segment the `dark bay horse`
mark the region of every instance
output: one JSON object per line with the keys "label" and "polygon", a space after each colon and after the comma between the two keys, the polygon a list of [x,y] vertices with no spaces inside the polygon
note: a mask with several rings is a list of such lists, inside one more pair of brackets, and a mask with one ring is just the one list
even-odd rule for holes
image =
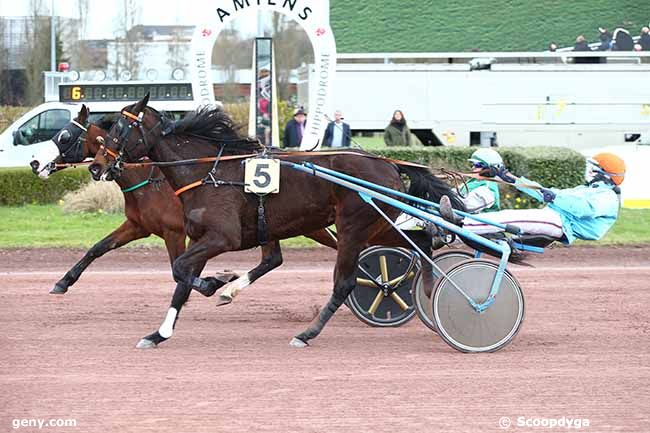
{"label": "dark bay horse", "polygon": [[[174,189],[178,190],[203,179],[211,179],[214,184],[198,184],[181,195],[188,235],[192,242],[186,251],[173,263],[173,275],[177,285],[165,319],[158,330],[139,341],[137,348],[154,347],[172,336],[180,310],[187,300],[192,288],[213,289],[219,282],[199,276],[207,260],[227,251],[242,250],[258,246],[258,197],[243,192],[243,159],[225,159],[216,164],[211,176],[207,176],[210,167],[176,162],[215,155],[244,157],[262,151],[259,144],[238,135],[231,119],[219,108],[202,108],[175,123],[167,121],[162,114],[147,106],[149,96],[125,109],[89,168],[95,178],[120,173],[123,162],[136,161],[145,156],[162,163],[161,169]],[[335,223],[337,230],[337,257],[334,273],[333,295],[305,331],[293,338],[290,344],[302,348],[320,333],[327,322],[355,287],[355,274],[359,253],[368,244],[410,247],[372,207],[362,201],[357,193],[282,166],[279,194],[267,195],[265,202],[268,240],[276,241],[316,231]],[[409,193],[436,201],[444,195],[450,196],[456,208],[463,209],[462,203],[446,183],[436,178],[426,169],[400,165],[360,152],[356,155],[345,154],[321,155],[317,152],[308,156],[279,153],[278,158],[294,162],[310,162],[394,189],[404,191],[401,173],[410,179]],[[419,229],[409,235],[428,254],[431,249],[431,235]],[[394,220],[400,211],[379,203],[380,208]],[[229,284],[241,287],[249,283],[241,279]]]}
{"label": "dark bay horse", "polygon": [[[121,247],[135,240],[147,237],[153,234],[164,240],[171,264],[186,249],[184,219],[181,202],[167,182],[162,172],[156,167],[134,167],[124,170],[121,177],[114,179],[124,193],[126,221],[110,234],[96,244],[55,284],[49,293],[56,294],[64,294],[76,282],[87,267],[95,260],[110,251]],[[97,123],[89,123],[90,111],[84,104],[76,118],[54,135],[53,141],[59,151],[52,161],[45,157],[34,160],[31,164],[33,172],[46,179],[57,170],[56,165],[66,163],[73,164],[95,157],[109,130],[117,119],[112,115],[103,116]],[[262,263],[249,272],[249,279],[253,281],[283,263],[279,246],[274,243],[262,248]],[[306,235],[328,247],[336,248],[336,243],[325,231]],[[220,281],[227,282],[237,277],[227,273],[218,277]],[[213,295],[214,291],[204,291],[198,290],[207,297]]]}

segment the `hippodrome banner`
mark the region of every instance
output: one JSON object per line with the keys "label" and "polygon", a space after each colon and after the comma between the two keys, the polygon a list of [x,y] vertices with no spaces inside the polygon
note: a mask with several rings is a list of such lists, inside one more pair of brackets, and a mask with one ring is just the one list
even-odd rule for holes
{"label": "hippodrome banner", "polygon": [[214,8],[206,13],[206,21],[195,28],[192,43],[193,93],[199,97],[201,104],[215,104],[211,68],[211,53],[217,37],[226,24],[244,14],[252,13],[259,10],[283,13],[300,24],[310,39],[314,52],[317,83],[310,86],[308,122],[300,149],[312,149],[319,146],[328,122],[324,116],[331,111],[330,88],[336,69],[336,49],[335,40],[329,24],[329,1],[317,0],[217,0],[214,4]]}

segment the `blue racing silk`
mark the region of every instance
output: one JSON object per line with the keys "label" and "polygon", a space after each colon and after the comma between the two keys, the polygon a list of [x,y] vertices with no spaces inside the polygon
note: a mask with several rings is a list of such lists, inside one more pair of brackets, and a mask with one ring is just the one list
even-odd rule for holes
{"label": "blue racing silk", "polygon": [[[583,185],[568,189],[562,189],[548,188],[556,194],[556,198],[548,204],[549,208],[557,212],[561,216],[563,232],[568,240],[564,243],[571,244],[577,239],[588,240],[598,240],[602,238],[617,220],[620,204],[618,196],[613,190],[615,186],[602,182],[595,182],[589,185]],[[532,185],[541,187],[541,185],[522,176],[515,183],[516,188],[537,200],[543,201],[541,191],[524,187],[523,185]]]}

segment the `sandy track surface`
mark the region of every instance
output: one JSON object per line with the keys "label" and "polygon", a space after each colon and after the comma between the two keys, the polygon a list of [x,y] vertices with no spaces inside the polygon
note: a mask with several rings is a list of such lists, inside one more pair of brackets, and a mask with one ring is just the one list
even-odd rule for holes
{"label": "sandy track surface", "polygon": [[[525,291],[527,313],[522,329],[511,345],[495,354],[467,355],[454,351],[416,319],[398,329],[368,328],[343,307],[311,347],[299,351],[288,346],[289,337],[303,330],[317,305],[323,305],[330,295],[333,252],[323,249],[286,251],[284,265],[246,290],[232,305],[216,308],[213,300],[193,294],[181,317],[173,338],[156,349],[142,352],[133,348],[138,339],[158,328],[174,289],[164,250],[118,250],[97,261],[66,296],[47,295],[48,290],[82,254],[82,250],[0,250],[0,328],[0,432],[246,432],[250,431],[307,432],[343,431],[476,432],[503,431],[499,426],[500,417],[510,417],[510,431],[568,431],[564,428],[517,427],[522,418],[588,419],[581,432],[650,432],[650,260],[650,247],[593,249],[575,247],[554,249],[532,259],[537,268],[510,267]],[[231,253],[208,264],[209,272],[224,269],[245,270],[255,264],[260,252]],[[12,428],[13,419],[76,419],[76,427]]]}

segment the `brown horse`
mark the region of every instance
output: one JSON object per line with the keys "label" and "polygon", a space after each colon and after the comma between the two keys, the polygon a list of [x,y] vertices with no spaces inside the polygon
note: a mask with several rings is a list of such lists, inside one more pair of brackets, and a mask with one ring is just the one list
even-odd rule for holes
{"label": "brown horse", "polygon": [[[193,243],[173,264],[173,275],[177,285],[167,314],[159,329],[141,340],[136,347],[143,348],[153,347],[171,337],[181,309],[193,288],[212,289],[220,283],[211,278],[201,278],[200,274],[207,260],[224,252],[251,248],[259,245],[258,215],[259,203],[257,196],[243,193],[243,159],[232,159],[238,155],[242,158],[261,151],[259,144],[238,135],[231,119],[219,108],[203,108],[177,122],[168,121],[162,114],[147,106],[148,95],[142,100],[124,109],[121,117],[111,130],[104,145],[89,168],[94,178],[120,175],[123,161],[136,161],[145,156],[161,163],[161,169],[174,189],[178,190],[194,183],[197,187],[186,189],[181,196],[185,217],[187,234]],[[281,168],[280,193],[267,196],[265,200],[266,236],[273,242],[322,229],[335,222],[337,228],[338,246],[332,297],[307,329],[292,339],[292,346],[303,347],[320,333],[327,322],[356,285],[355,272],[360,251],[368,244],[410,247],[357,193],[286,167]],[[462,210],[462,204],[446,183],[437,179],[426,169],[398,165],[361,152],[356,155],[345,154],[321,155],[317,153],[307,156],[279,153],[276,157],[293,162],[310,162],[397,190],[405,190],[400,174],[410,177],[410,194],[436,201],[443,195],[451,196],[455,206]],[[431,248],[431,236],[419,229],[409,235],[428,254]],[[210,170],[203,165],[190,164],[187,160],[218,154],[224,157]],[[393,220],[400,211],[382,204],[378,206]],[[238,290],[249,282],[243,277],[230,284]]]}
{"label": "brown horse", "polygon": [[[163,239],[171,262],[185,251],[185,232],[181,202],[157,167],[134,167],[124,171],[122,176],[115,180],[124,193],[126,220],[118,228],[96,244],[55,284],[49,293],[56,294],[64,294],[76,282],[87,267],[96,259],[110,251],[121,247],[135,240],[147,237],[153,234]],[[46,178],[57,170],[57,164],[65,163],[74,164],[95,156],[110,129],[116,120],[116,116],[106,115],[97,124],[89,123],[90,110],[83,104],[77,117],[58,132],[53,138],[59,154],[51,161],[34,160],[31,164],[34,173]],[[259,266],[250,271],[249,279],[253,281],[283,263],[279,245],[273,243],[262,248],[262,261]],[[336,243],[325,231],[308,234],[308,236],[324,245],[336,248]],[[224,274],[217,277],[225,282],[236,278],[231,274]],[[209,296],[215,292],[201,291],[204,295]]]}

